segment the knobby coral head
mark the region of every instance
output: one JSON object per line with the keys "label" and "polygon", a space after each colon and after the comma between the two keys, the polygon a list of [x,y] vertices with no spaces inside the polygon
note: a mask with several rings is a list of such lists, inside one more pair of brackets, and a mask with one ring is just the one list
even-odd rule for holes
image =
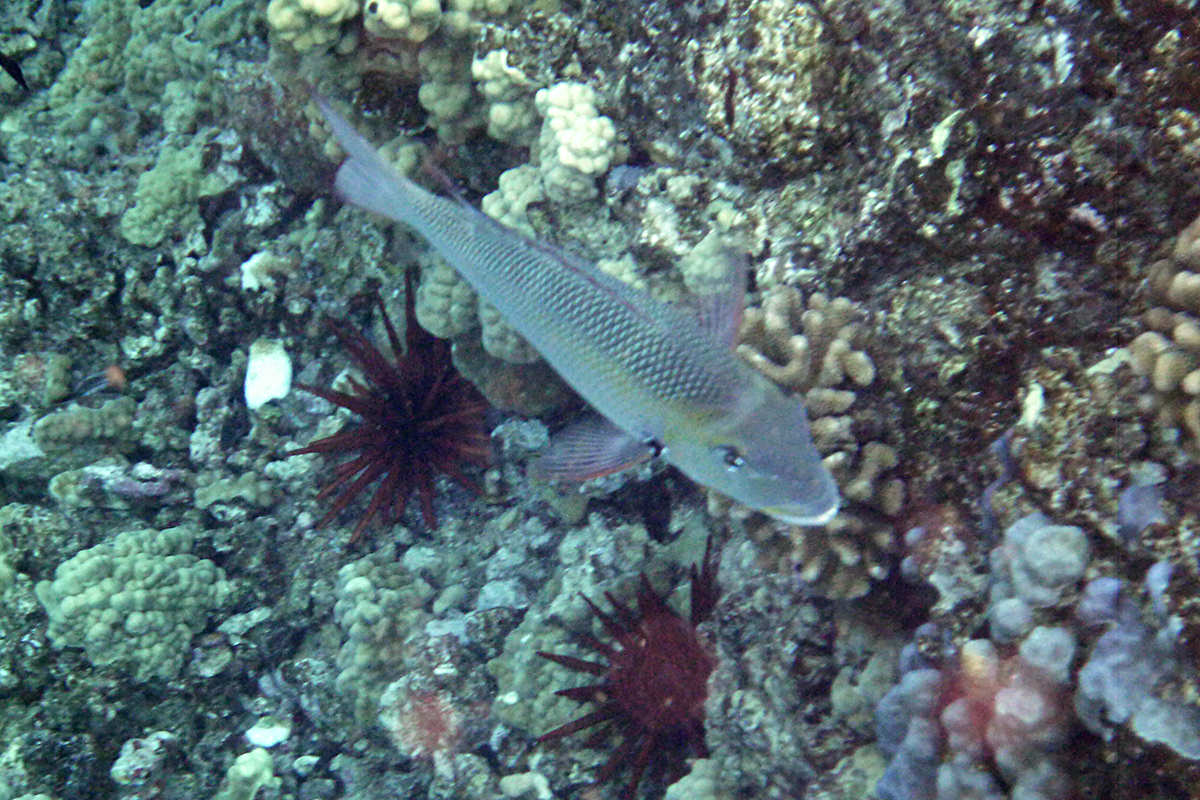
{"label": "knobby coral head", "polygon": [[352,325],[326,317],[328,327],[361,371],[361,379],[349,377],[349,392],[297,383],[303,389],[360,416],[358,423],[287,454],[353,455],[335,467],[334,478],[317,495],[318,502],[334,496],[333,502],[317,525],[326,524],[373,484],[377,484],[366,509],[354,528],[351,541],[357,541],[369,522],[378,516],[390,523],[399,520],[414,489],[418,494],[425,525],[437,527],[433,506],[435,474],[442,473],[478,494],[480,486],[463,472],[463,465],[488,466],[491,454],[490,438],[485,423],[486,402],[481,393],[455,370],[450,360],[450,345],[421,328],[416,320],[412,273],[406,275],[406,326],[403,346],[379,296],[375,298],[384,323],[393,357],[389,358]]}

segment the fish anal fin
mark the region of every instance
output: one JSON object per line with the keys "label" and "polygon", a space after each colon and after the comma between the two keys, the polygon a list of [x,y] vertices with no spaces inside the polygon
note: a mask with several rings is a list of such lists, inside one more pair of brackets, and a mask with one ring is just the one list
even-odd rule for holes
{"label": "fish anal fin", "polygon": [[654,453],[647,444],[630,435],[599,415],[590,415],[554,435],[548,450],[529,467],[529,476],[540,480],[580,482],[621,471],[649,459]]}

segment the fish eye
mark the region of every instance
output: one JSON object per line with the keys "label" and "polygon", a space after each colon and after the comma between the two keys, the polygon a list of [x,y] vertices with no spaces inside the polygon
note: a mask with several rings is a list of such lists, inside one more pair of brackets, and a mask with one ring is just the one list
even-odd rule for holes
{"label": "fish eye", "polygon": [[718,448],[722,459],[728,469],[732,471],[739,469],[746,462],[742,453],[737,447],[727,445]]}

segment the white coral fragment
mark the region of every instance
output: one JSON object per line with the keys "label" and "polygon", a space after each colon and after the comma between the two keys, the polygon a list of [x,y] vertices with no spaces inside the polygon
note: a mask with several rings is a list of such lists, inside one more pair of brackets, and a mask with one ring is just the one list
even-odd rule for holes
{"label": "white coral fragment", "polygon": [[240,265],[240,284],[243,291],[273,291],[276,286],[276,276],[286,275],[293,271],[295,265],[292,261],[280,257],[266,251],[259,251],[253,255]]}
{"label": "white coral fragment", "polygon": [[272,339],[260,338],[251,344],[247,362],[244,386],[244,394],[247,405],[251,410],[257,410],[270,401],[285,397],[290,390],[292,382],[292,368],[290,358],[280,341]]}

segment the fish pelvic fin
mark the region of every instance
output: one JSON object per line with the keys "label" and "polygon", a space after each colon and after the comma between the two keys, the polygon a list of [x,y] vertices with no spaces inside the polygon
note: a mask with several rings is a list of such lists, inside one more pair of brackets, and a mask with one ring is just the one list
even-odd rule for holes
{"label": "fish pelvic fin", "polygon": [[580,482],[618,472],[650,459],[655,453],[655,449],[634,437],[599,415],[590,415],[555,434],[548,449],[529,467],[528,476],[545,481]]}

